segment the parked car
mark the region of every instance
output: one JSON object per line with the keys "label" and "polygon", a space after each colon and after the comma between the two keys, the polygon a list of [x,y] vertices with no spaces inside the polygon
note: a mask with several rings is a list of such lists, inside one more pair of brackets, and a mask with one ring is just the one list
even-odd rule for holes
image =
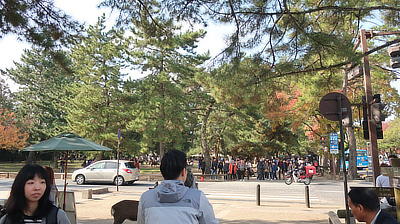
{"label": "parked car", "polygon": [[135,166],[133,161],[121,160],[119,162],[119,167],[118,178],[117,175],[117,170],[118,160],[101,160],[90,165],[84,168],[74,171],[72,175],[72,180],[79,185],[83,184],[87,182],[105,182],[117,184],[117,180],[119,185],[128,184],[132,184],[139,179],[140,173],[139,169]]}

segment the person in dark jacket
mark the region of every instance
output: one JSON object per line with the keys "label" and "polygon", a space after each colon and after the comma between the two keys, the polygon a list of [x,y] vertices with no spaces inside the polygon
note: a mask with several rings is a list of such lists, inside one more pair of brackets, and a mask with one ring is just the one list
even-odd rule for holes
{"label": "person in dark jacket", "polygon": [[199,161],[199,166],[201,170],[202,174],[205,174],[205,164],[206,166],[204,158],[201,158]]}
{"label": "person in dark jacket", "polygon": [[229,179],[227,178],[231,175],[227,175],[229,174],[229,164],[230,166],[229,160],[227,160],[224,165],[223,167],[223,171],[225,175],[224,179],[227,180]]}
{"label": "person in dark jacket", "polygon": [[258,175],[257,178],[259,181],[264,180],[264,160],[265,159],[261,158],[260,159],[258,162],[257,167],[257,171]]}
{"label": "person in dark jacket", "polygon": [[[215,176],[217,175],[217,171],[218,163],[216,158],[213,158],[211,166],[211,175],[216,175],[213,177],[215,177],[215,180],[217,180],[217,176]],[[210,181],[212,178],[212,176],[210,176]]]}
{"label": "person in dark jacket", "polygon": [[372,224],[370,223],[379,224],[399,224],[399,222],[391,215],[380,209],[380,204],[378,196],[374,192],[368,188],[353,188],[348,194],[349,207],[351,208],[351,212],[358,221],[362,222],[366,222],[366,224]]}
{"label": "person in dark jacket", "polygon": [[223,172],[224,162],[223,158],[221,158],[218,164],[218,174],[225,174]]}

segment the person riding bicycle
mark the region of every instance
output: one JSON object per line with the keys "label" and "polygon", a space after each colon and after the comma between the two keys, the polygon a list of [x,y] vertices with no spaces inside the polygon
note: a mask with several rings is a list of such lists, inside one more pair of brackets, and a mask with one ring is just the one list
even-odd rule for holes
{"label": "person riding bicycle", "polygon": [[299,161],[299,165],[298,172],[299,176],[304,175],[306,174],[306,170],[305,166],[306,166],[304,162],[301,160]]}

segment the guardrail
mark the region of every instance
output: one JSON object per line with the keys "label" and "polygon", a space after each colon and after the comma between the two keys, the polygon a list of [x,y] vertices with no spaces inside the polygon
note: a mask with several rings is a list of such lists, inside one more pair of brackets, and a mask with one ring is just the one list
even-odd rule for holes
{"label": "guardrail", "polygon": [[[219,180],[225,181],[227,178],[229,174],[202,174],[194,173],[193,175],[194,177],[198,177],[205,181],[206,180],[215,180],[215,178],[216,176],[218,181]],[[198,179],[197,181],[199,181]]]}
{"label": "guardrail", "polygon": [[[15,178],[18,173],[19,172],[0,172],[0,178]],[[64,179],[65,173],[54,173],[55,179]],[[67,173],[67,178],[70,179],[72,175],[71,173]]]}
{"label": "guardrail", "polygon": [[159,181],[163,180],[163,178],[161,174],[140,174],[139,180],[146,181],[144,180],[149,181]]}
{"label": "guardrail", "polygon": [[339,218],[337,214],[335,212],[331,211],[330,211],[328,215],[329,215],[329,220],[328,218],[329,224],[342,224],[342,223]]}
{"label": "guardrail", "polygon": [[0,178],[15,178],[15,176],[19,173],[17,172],[0,172]]}

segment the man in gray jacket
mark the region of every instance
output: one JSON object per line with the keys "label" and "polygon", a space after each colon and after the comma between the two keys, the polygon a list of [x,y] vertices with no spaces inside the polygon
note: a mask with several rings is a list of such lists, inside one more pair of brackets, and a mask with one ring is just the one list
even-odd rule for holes
{"label": "man in gray jacket", "polygon": [[165,153],[161,161],[160,170],[164,178],[164,179],[156,188],[149,190],[142,194],[139,204],[137,222],[138,224],[142,224],[146,223],[151,224],[156,224],[160,223],[167,224],[208,223],[212,224],[220,222],[215,217],[212,206],[202,191],[193,188],[189,188],[184,185],[187,175],[186,164],[186,155],[183,151],[173,150]]}

